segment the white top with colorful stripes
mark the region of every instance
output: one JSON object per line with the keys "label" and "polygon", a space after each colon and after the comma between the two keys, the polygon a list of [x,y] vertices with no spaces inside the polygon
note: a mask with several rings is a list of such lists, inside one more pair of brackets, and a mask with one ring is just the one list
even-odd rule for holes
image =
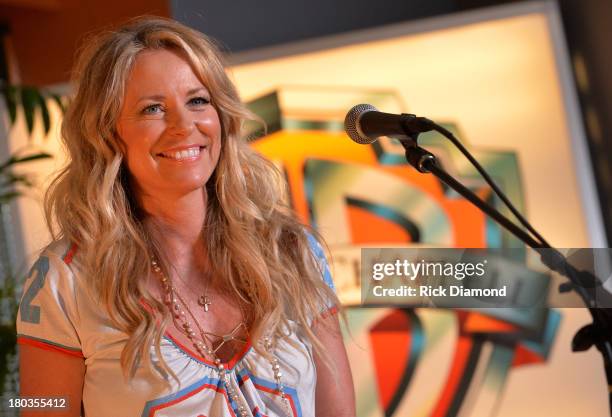
{"label": "white top with colorful stripes", "polygon": [[[170,376],[165,376],[171,388],[140,367],[131,381],[124,381],[120,364],[120,356],[128,336],[114,327],[105,313],[89,296],[84,286],[86,282],[73,259],[76,248],[61,241],[52,244],[42,253],[28,275],[17,319],[18,342],[84,358],[86,367],[82,399],[85,417],[166,417],[222,417],[238,415],[238,405],[229,395],[225,380],[220,380],[217,366],[181,344],[166,333],[161,342],[161,352],[167,364],[179,379],[180,385]],[[231,376],[230,380],[237,397],[253,416],[284,416],[288,415],[287,404],[280,398],[270,363],[247,344],[244,350],[225,365]],[[294,341],[293,345],[286,340],[279,341],[275,353],[281,367],[283,385],[293,416],[314,416],[316,375],[311,347],[297,325],[293,325],[292,333],[287,337]],[[322,263],[325,281],[333,288],[330,273],[321,247],[311,238],[314,251]],[[151,347],[152,358],[156,362],[155,350]]]}

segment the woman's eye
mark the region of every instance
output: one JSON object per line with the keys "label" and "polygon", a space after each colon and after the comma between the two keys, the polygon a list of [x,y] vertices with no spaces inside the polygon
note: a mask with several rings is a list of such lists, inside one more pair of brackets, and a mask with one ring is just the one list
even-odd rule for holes
{"label": "woman's eye", "polygon": [[205,105],[210,103],[210,101],[208,98],[204,97],[196,97],[189,100],[190,105],[191,104],[198,105]]}
{"label": "woman's eye", "polygon": [[159,104],[155,104],[153,105],[152,105],[145,107],[142,111],[143,114],[155,114],[162,110],[162,106]]}

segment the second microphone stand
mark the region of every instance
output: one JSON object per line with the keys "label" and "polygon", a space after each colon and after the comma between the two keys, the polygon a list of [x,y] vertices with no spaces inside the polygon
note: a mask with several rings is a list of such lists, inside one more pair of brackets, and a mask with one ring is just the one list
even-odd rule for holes
{"label": "second microphone stand", "polygon": [[542,262],[549,268],[568,278],[569,282],[561,285],[560,290],[564,292],[572,290],[576,291],[590,312],[593,321],[579,330],[574,337],[572,343],[572,351],[584,351],[595,345],[602,355],[608,387],[608,395],[609,407],[612,414],[612,309],[596,308],[596,301],[593,294],[586,290],[599,281],[593,275],[586,271],[580,271],[573,267],[561,253],[551,247],[536,240],[492,206],[487,203],[445,171],[438,163],[434,155],[417,144],[417,132],[407,132],[408,138],[399,139],[405,150],[405,157],[409,164],[422,173],[431,173],[444,183],[464,197],[493,219],[504,228],[540,254]]}

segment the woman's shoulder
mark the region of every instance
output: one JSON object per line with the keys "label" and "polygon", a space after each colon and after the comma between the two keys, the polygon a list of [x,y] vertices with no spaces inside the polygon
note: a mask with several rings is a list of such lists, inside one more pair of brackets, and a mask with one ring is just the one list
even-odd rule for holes
{"label": "woman's shoulder", "polygon": [[41,252],[40,257],[50,257],[59,260],[66,265],[71,265],[78,248],[76,244],[71,242],[65,238],[55,240],[48,244]]}
{"label": "woman's shoulder", "polygon": [[325,251],[320,241],[310,232],[305,232],[312,252],[314,256],[317,261],[321,274],[325,282],[331,289],[335,291],[335,286],[331,274]]}
{"label": "woman's shoulder", "polygon": [[41,251],[24,278],[22,298],[20,305],[20,314],[23,320],[27,322],[37,321],[36,317],[46,308],[55,308],[57,303],[60,309],[64,310],[71,305],[71,301],[77,299],[77,293],[78,281],[75,275],[73,263],[77,247],[66,239],[59,239],[51,242]]}
{"label": "woman's shoulder", "polygon": [[78,334],[80,319],[78,309],[78,298],[76,292],[76,281],[70,265],[76,248],[66,241],[59,240],[51,243],[43,250],[28,273],[25,280],[16,323],[19,342],[49,349],[55,349],[66,353],[82,356]]}

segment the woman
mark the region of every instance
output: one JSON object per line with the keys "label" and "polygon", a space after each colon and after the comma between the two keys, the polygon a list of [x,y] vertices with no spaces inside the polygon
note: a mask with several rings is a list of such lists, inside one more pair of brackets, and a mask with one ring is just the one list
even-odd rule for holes
{"label": "woman", "polygon": [[119,417],[148,416],[351,416],[355,415],[352,380],[335,310],[338,303],[320,245],[284,204],[282,179],[270,163],[252,151],[240,138],[241,122],[249,117],[223,67],[216,49],[204,35],[168,19],[141,18],[116,31],[96,36],[81,53],[76,66],[75,95],[62,123],[62,134],[70,161],[52,184],[45,201],[47,220],[55,240],[43,253],[29,275],[18,318],[22,396],[66,397],[69,406],[53,416]]}

